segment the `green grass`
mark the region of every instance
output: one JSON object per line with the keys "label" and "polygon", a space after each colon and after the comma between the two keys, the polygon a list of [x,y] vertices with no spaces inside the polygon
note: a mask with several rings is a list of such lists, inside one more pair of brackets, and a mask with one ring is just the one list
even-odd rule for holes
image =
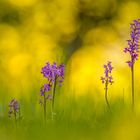
{"label": "green grass", "polygon": [[140,120],[140,116],[135,114],[131,114],[131,109],[129,104],[124,104],[122,100],[118,99],[111,103],[112,113],[107,110],[105,102],[101,104],[95,104],[94,99],[89,97],[83,96],[78,98],[70,97],[66,97],[63,95],[57,95],[56,97],[57,99],[55,105],[55,109],[56,115],[54,121],[52,121],[51,116],[51,109],[50,111],[51,104],[49,101],[47,104],[47,122],[46,127],[44,126],[43,115],[43,109],[38,103],[38,98],[34,97],[27,101],[24,99],[20,99],[21,109],[23,118],[20,123],[19,122],[16,129],[13,117],[12,119],[8,118],[8,109],[7,104],[8,100],[6,100],[4,105],[1,104],[1,108],[0,125],[0,140],[26,140],[24,139],[32,140],[46,139],[55,140],[59,140],[57,139],[64,140],[113,140],[139,140],[140,136],[139,131],[140,126],[139,124]]}

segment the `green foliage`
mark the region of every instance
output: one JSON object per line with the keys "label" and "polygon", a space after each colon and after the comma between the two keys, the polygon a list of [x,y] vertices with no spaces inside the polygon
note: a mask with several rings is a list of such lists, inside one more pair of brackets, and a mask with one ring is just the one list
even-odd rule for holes
{"label": "green foliage", "polygon": [[[57,95],[57,100],[55,105],[55,109],[56,115],[54,120],[52,122],[51,116],[51,112],[50,108],[52,103],[48,102],[47,107],[48,107],[47,114],[47,122],[46,127],[44,126],[42,108],[37,106],[39,102],[35,98],[28,101],[24,99],[20,100],[21,106],[21,110],[23,118],[20,122],[19,121],[16,128],[13,119],[8,119],[8,114],[5,112],[1,113],[5,115],[0,117],[0,135],[3,140],[18,140],[18,139],[22,140],[29,139],[27,140],[49,139],[53,140],[57,139],[66,140],[64,139],[71,140],[76,140],[74,139],[83,140],[91,140],[95,139],[102,140],[112,140],[113,135],[115,140],[119,139],[122,140],[133,138],[133,140],[138,140],[135,138],[140,136],[138,132],[139,128],[138,122],[139,120],[139,115],[131,115],[131,109],[127,109],[130,104],[124,104],[122,99],[117,99],[111,104],[112,110],[112,114],[108,111],[105,105],[105,101],[98,111],[98,105],[95,106],[94,100],[92,98],[85,96],[77,98],[71,97],[66,97],[61,95]],[[6,103],[4,106],[7,107]]]}

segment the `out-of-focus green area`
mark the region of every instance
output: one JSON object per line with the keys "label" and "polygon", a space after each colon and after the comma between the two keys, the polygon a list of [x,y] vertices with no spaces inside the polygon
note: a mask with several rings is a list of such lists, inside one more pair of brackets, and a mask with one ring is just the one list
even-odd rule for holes
{"label": "out-of-focus green area", "polygon": [[[58,138],[57,135],[61,134],[62,139],[77,139],[81,140],[90,139],[111,139],[115,136],[114,140],[139,140],[138,126],[140,110],[140,97],[139,93],[140,75],[139,71],[140,67],[140,60],[137,61],[135,67],[135,92],[137,119],[131,118],[126,119],[129,114],[126,110],[130,110],[131,96],[131,79],[130,70],[125,62],[129,59],[129,56],[123,52],[123,48],[127,46],[126,40],[129,39],[129,35],[130,31],[129,26],[132,20],[140,18],[140,0],[0,0],[0,86],[0,116],[1,130],[0,135],[2,140],[13,139],[17,134],[17,139],[25,139],[28,133],[27,139],[37,139],[36,134],[45,139],[46,135],[52,139]],[[40,88],[45,81],[40,73],[42,67],[48,61],[53,62],[64,63],[66,67],[65,82],[61,88],[57,87],[58,96],[61,96],[58,109],[57,121],[53,124],[48,120],[49,129],[43,131],[41,122],[42,114],[40,105],[38,104]],[[103,65],[108,60],[112,61],[114,68],[113,74],[114,80],[114,84],[109,89],[109,100],[111,105],[117,110],[113,118],[106,112],[104,112],[105,105],[104,96],[104,87],[100,80],[100,76],[103,75]],[[7,116],[8,107],[8,103],[12,97],[20,99],[24,120],[18,131],[12,130],[13,126]],[[124,115],[116,109],[123,105],[122,101],[127,106]],[[8,137],[7,130],[11,130],[11,132]],[[84,99],[80,98],[90,98],[90,100]],[[62,134],[63,129],[66,135]],[[132,120],[132,124],[128,123]]]}
{"label": "out-of-focus green area", "polygon": [[[57,61],[58,63],[63,62],[67,65],[66,69],[67,73],[66,83],[65,87],[75,91],[76,95],[86,94],[87,91],[95,92],[96,91],[103,92],[101,84],[100,77],[103,73],[103,65],[108,60],[112,61],[114,68],[114,79],[115,83],[112,87],[113,96],[116,95],[122,94],[123,87],[126,91],[130,91],[130,85],[128,81],[130,79],[129,70],[125,62],[128,58],[123,52],[123,48],[127,45],[126,39],[129,39],[129,25],[132,20],[139,18],[140,12],[140,1],[122,0],[101,0],[97,1],[93,0],[52,0],[54,1],[46,0],[1,0],[0,3],[0,67],[1,75],[0,80],[1,90],[12,96],[18,96],[22,95],[26,97],[31,95],[27,91],[34,89],[38,90],[41,84],[42,78],[40,71],[41,67],[48,61],[52,62]],[[136,80],[138,83],[140,77],[138,72],[140,62],[137,62],[136,67]],[[97,93],[93,93],[94,96]]]}
{"label": "out-of-focus green area", "polygon": [[[34,89],[38,90],[41,84],[42,78],[40,71],[41,67],[48,61],[52,62],[57,61],[58,63],[63,62],[66,64],[66,78],[65,87],[75,91],[76,95],[86,94],[87,91],[94,92],[96,91],[103,92],[101,84],[100,77],[103,73],[103,65],[108,60],[112,61],[114,68],[114,79],[115,83],[112,87],[112,96],[122,94],[123,88],[126,92],[130,90],[130,83],[127,81],[130,79],[129,70],[125,62],[129,58],[123,52],[123,48],[127,46],[126,40],[129,39],[129,25],[132,20],[139,18],[140,12],[140,1],[122,0],[123,1],[115,0],[101,0],[97,1],[93,0],[52,0],[54,1],[46,0],[1,0],[0,3],[0,67],[1,75],[0,80],[1,90],[12,96],[18,96],[22,95],[26,97],[31,95],[27,91]],[[140,77],[138,72],[140,62],[137,62],[136,67],[136,81],[139,82]],[[94,96],[97,93],[93,93]]]}
{"label": "out-of-focus green area", "polygon": [[[53,121],[52,121],[51,117],[50,102],[47,103],[47,119],[46,128],[44,125],[43,113],[43,109],[35,107],[36,102],[31,100],[29,103],[24,100],[20,100],[23,119],[17,123],[17,128],[15,125],[15,121],[13,117],[9,119],[6,115],[0,118],[0,136],[2,140],[33,140],[45,139],[58,140],[58,139],[63,140],[94,140],[92,139],[101,140],[139,140],[140,136],[139,131],[140,127],[139,125],[140,119],[140,115],[132,114],[129,104],[128,105],[125,101],[125,105],[121,99],[116,100],[115,102],[111,104],[112,113],[109,112],[104,104],[100,104],[96,105],[91,98],[86,96],[77,98],[79,99],[67,97],[63,95],[59,96],[57,94],[57,98],[55,106],[55,112],[56,114]],[[1,108],[4,109],[6,108]]]}

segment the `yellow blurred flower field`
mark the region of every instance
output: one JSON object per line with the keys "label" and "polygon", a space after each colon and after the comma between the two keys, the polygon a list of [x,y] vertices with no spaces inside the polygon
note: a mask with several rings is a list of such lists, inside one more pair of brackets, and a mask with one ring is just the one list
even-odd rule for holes
{"label": "yellow blurred flower field", "polygon": [[[41,69],[47,62],[61,64],[62,62],[65,66],[65,78],[62,87],[57,87],[58,93],[57,97],[58,101],[56,102],[58,118],[57,117],[58,122],[63,124],[61,130],[67,128],[66,123],[70,127],[72,122],[73,130],[78,131],[79,135],[73,134],[71,129],[70,132],[75,137],[69,137],[68,139],[91,140],[93,136],[90,132],[94,131],[94,135],[99,129],[101,132],[101,136],[95,134],[95,139],[111,139],[113,136],[115,140],[139,140],[139,135],[138,131],[139,127],[140,103],[140,90],[139,86],[140,82],[140,75],[139,71],[140,67],[140,60],[136,61],[134,70],[135,72],[135,101],[136,119],[130,118],[126,119],[126,116],[133,115],[129,112],[131,109],[131,71],[126,62],[130,59],[129,55],[124,53],[124,48],[128,46],[127,41],[130,37],[130,24],[135,19],[140,19],[140,0],[80,0],[0,0],[0,85],[0,126],[4,124],[3,116],[7,116],[8,105],[6,106],[7,102],[12,98],[19,99],[23,105],[23,115],[29,121],[23,121],[27,127],[24,126],[24,133],[28,128],[32,136],[27,139],[37,139],[37,137],[32,137],[38,128],[40,129],[40,121],[43,117],[39,115],[41,112],[40,105],[38,104],[40,88],[46,79],[42,78]],[[109,88],[108,96],[110,104],[114,107],[115,113],[112,119],[108,112],[103,113],[105,108],[104,87],[100,79],[104,72],[103,66],[107,61],[111,61],[113,68],[112,74],[114,83]],[[2,126],[3,133],[0,131],[0,137],[2,136],[3,140],[7,140],[11,137],[6,136],[7,130]],[[50,139],[56,139],[56,137],[51,137],[56,124],[51,124],[50,118],[48,125],[50,126]],[[117,111],[115,109],[119,107],[120,111],[126,104],[125,113]],[[38,121],[33,123],[30,117],[32,113]],[[86,128],[88,136],[89,137],[83,136],[83,139],[81,135]],[[21,134],[21,129],[15,138],[18,139]],[[42,138],[45,138],[45,129],[42,133]],[[16,133],[13,131],[12,139],[14,140]],[[24,135],[21,139],[26,139],[26,134],[25,132]],[[108,127],[109,133],[105,132]],[[50,102],[46,104],[50,107],[50,106]],[[47,110],[51,113],[51,108]],[[133,123],[129,124],[131,120],[132,119]],[[100,126],[95,127],[96,123]],[[68,112],[64,112],[67,108]],[[62,121],[64,115],[64,123]],[[57,129],[57,133],[59,136],[59,132]],[[61,139],[65,139],[68,137],[64,137]],[[99,123],[100,121],[104,124]],[[32,125],[27,126],[31,123]],[[49,113],[47,117],[49,118]],[[36,126],[32,128],[35,124]]]}

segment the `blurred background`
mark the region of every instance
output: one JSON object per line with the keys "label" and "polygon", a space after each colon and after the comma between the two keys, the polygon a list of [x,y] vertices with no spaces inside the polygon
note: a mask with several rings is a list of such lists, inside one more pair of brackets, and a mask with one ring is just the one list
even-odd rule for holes
{"label": "blurred background", "polygon": [[[126,41],[129,37],[130,30],[129,26],[132,20],[140,18],[140,0],[58,0],[0,0],[0,76],[0,89],[1,93],[0,96],[3,101],[8,96],[9,98],[16,97],[23,97],[28,100],[29,100],[31,96],[38,96],[40,88],[45,81],[40,73],[41,69],[48,61],[51,62],[64,63],[66,66],[65,82],[61,89],[64,93],[63,94],[68,96],[72,95],[77,97],[85,95],[87,96],[91,95],[95,101],[99,101],[104,100],[104,85],[101,84],[100,78],[104,73],[103,64],[105,64],[108,60],[111,61],[114,68],[113,73],[114,83],[109,90],[109,98],[115,99],[117,97],[121,97],[127,99],[131,98],[131,83],[130,70],[126,63],[125,63],[129,58],[128,54],[124,54],[123,50],[127,45]],[[140,66],[140,61],[137,61],[135,67],[135,80],[138,83],[135,85],[136,91],[136,96],[138,96],[140,80],[140,76],[139,72]]]}
{"label": "blurred background", "polygon": [[[140,0],[0,0],[0,126],[1,128],[0,135],[3,140],[13,140],[18,139],[22,140],[29,139],[45,139],[47,135],[49,139],[58,139],[58,136],[63,136],[60,138],[69,140],[73,139],[84,140],[102,139],[107,140],[114,138],[114,140],[139,140],[140,119],[140,87],[140,76],[139,72],[140,66],[140,61],[138,60],[135,65],[135,99],[136,104],[135,108],[137,111],[138,116],[131,118],[129,113],[131,110],[131,76],[130,69],[126,63],[130,56],[122,51],[127,45],[127,41],[130,37],[130,23],[135,19],[140,18]],[[40,88],[46,81],[41,74],[41,69],[49,60],[52,64],[55,60],[58,64],[63,63],[66,65],[65,80],[62,87],[57,87],[56,114],[56,120],[53,124],[51,120],[50,102],[48,103],[47,118],[48,120],[47,129],[42,129],[43,111],[39,104]],[[114,68],[112,73],[114,80],[113,85],[109,86],[108,98],[114,114],[111,116],[106,109],[106,105],[104,97],[104,86],[101,82],[100,77],[104,74],[104,70],[103,66],[107,61],[111,61]],[[8,104],[12,98],[19,99],[21,106],[21,112],[23,116],[23,122],[18,132],[13,129],[14,124],[14,120],[8,118]],[[125,104],[128,104],[125,109],[127,113],[125,114],[123,109]]]}

